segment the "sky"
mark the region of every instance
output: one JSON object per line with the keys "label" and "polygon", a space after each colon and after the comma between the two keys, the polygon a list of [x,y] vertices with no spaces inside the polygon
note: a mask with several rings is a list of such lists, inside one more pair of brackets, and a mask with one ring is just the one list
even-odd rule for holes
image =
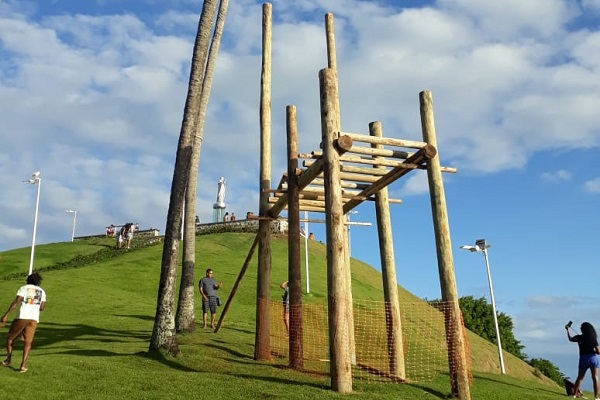
{"label": "sky", "polygon": [[[496,308],[513,318],[515,335],[529,357],[549,359],[567,376],[576,378],[577,346],[566,339],[564,325],[571,319],[577,329],[586,320],[600,328],[600,293],[598,286],[597,226],[600,201],[600,116],[600,0],[506,0],[498,3],[473,0],[404,1],[328,0],[273,1],[272,183],[275,187],[286,167],[285,106],[297,106],[300,153],[318,149],[320,140],[318,71],[326,66],[324,14],[334,14],[342,130],[368,134],[368,123],[381,120],[384,136],[422,141],[418,97],[421,90],[432,90],[440,164],[457,168],[457,174],[443,174],[458,295],[490,298],[484,255],[459,249],[484,237],[490,245],[489,258]],[[71,241],[74,215],[64,210],[77,210],[76,236],[101,234],[109,224],[140,223],[140,229],[156,228],[164,232],[174,161],[188,83],[192,48],[202,4],[201,0],[0,0],[0,251],[31,246],[37,187],[21,182],[40,170],[41,184],[36,244]],[[258,212],[259,158],[259,116],[262,3],[254,0],[232,0],[230,4],[210,100],[199,167],[198,214],[203,222],[211,221],[219,177],[227,178],[226,209],[242,218],[247,211]],[[389,186],[390,197],[404,200],[391,206],[397,279],[399,284],[421,298],[436,299],[441,297],[426,173],[417,170]],[[350,219],[374,224],[350,226],[351,255],[380,269],[374,203],[363,203]],[[310,223],[309,230],[324,242],[324,224]]]}

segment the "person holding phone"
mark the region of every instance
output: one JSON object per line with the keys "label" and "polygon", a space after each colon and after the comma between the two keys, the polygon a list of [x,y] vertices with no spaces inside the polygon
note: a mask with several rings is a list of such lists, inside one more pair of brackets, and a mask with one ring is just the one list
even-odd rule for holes
{"label": "person holding phone", "polygon": [[579,397],[578,395],[581,383],[588,369],[590,370],[593,384],[594,396],[595,400],[600,400],[598,378],[598,369],[600,366],[600,359],[598,356],[600,352],[596,330],[591,323],[587,322],[582,323],[581,327],[581,334],[572,336],[570,331],[571,321],[565,327],[569,341],[578,343],[579,351],[578,375],[573,388],[573,397]]}

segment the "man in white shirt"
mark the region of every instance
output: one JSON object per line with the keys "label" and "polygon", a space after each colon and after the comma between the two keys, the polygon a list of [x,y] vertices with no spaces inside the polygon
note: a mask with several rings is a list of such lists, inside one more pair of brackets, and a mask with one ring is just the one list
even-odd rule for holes
{"label": "man in white shirt", "polygon": [[42,279],[41,275],[36,272],[27,277],[27,284],[19,289],[15,298],[4,315],[0,318],[0,327],[4,327],[8,317],[20,304],[19,316],[11,324],[7,337],[7,358],[1,362],[1,366],[10,366],[12,357],[13,343],[18,336],[21,336],[24,343],[22,362],[20,366],[20,372],[23,373],[27,371],[26,363],[30,352],[33,339],[39,319],[40,311],[45,310],[46,300],[46,293],[40,286]]}

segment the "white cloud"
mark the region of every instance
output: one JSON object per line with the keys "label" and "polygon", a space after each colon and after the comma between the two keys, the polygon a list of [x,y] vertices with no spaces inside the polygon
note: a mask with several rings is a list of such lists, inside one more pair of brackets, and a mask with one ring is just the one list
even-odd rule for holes
{"label": "white cloud", "polygon": [[[300,152],[316,150],[320,141],[318,70],[326,66],[323,13],[334,12],[343,130],[366,133],[369,121],[382,120],[385,136],[421,140],[418,92],[427,88],[433,91],[438,143],[443,164],[456,166],[465,174],[494,172],[525,167],[531,155],[544,149],[593,147],[599,144],[596,111],[600,98],[598,35],[585,29],[567,31],[567,24],[579,14],[567,2],[555,0],[526,2],[514,0],[499,5],[468,0],[442,1],[430,7],[399,8],[378,2],[306,0],[274,2],[272,111],[273,155],[272,178],[275,182],[285,170],[285,105],[297,105]],[[0,108],[11,111],[2,120],[3,139],[0,154],[1,215],[8,232],[29,231],[33,195],[18,183],[39,168],[44,178],[39,235],[41,240],[53,241],[58,231],[69,231],[63,208],[78,209],[82,235],[100,231],[108,224],[136,218],[143,226],[163,227],[188,80],[189,66],[199,11],[198,2],[166,2],[171,8],[153,16],[150,1],[145,12],[109,15],[61,12],[36,18],[36,10],[18,11],[16,2],[1,3],[0,36]],[[252,0],[231,3],[211,96],[200,159],[199,212],[203,220],[210,220],[218,176],[227,176],[230,189],[227,200],[240,214],[257,208],[259,134],[258,111],[260,89],[261,4]],[[403,196],[428,192],[425,173],[413,173],[392,189]],[[0,249],[27,243],[10,235],[16,240],[0,240]],[[122,196],[136,198],[136,193],[144,199],[123,204],[114,200]],[[597,184],[592,180],[585,185],[592,192]],[[566,179],[563,173],[543,177]]]}
{"label": "white cloud", "polygon": [[551,172],[546,172],[541,174],[541,179],[545,181],[550,182],[568,181],[572,179],[572,177],[571,173],[565,170],[559,170]]}
{"label": "white cloud", "polygon": [[585,182],[584,185],[585,189],[589,192],[594,193],[600,193],[600,177]]}

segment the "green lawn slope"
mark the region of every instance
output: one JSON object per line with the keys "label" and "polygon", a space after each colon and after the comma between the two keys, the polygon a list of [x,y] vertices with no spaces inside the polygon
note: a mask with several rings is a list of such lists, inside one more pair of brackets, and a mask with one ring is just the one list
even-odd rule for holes
{"label": "green lawn slope", "polygon": [[[131,251],[115,250],[113,238],[51,244],[36,247],[36,268],[43,271],[43,285],[48,295],[47,308],[42,314],[28,365],[29,371],[21,375],[17,370],[23,347],[19,342],[15,346],[13,366],[0,369],[0,398],[73,399],[324,399],[354,398],[359,399],[440,399],[449,398],[450,385],[448,374],[438,374],[427,382],[395,383],[372,383],[356,379],[352,395],[341,395],[330,390],[328,376],[324,373],[292,371],[280,362],[257,362],[253,360],[254,345],[256,273],[256,254],[219,332],[202,329],[200,300],[196,301],[197,332],[178,336],[182,355],[176,358],[147,353],[155,313],[162,244],[137,241]],[[542,377],[522,360],[504,353],[507,375],[498,374],[497,347],[468,331],[473,376],[472,399],[552,399],[565,395],[562,388]],[[197,237],[197,281],[208,267],[214,268],[216,278],[225,282],[220,294],[226,300],[255,236],[247,233],[223,233]],[[7,308],[25,277],[29,262],[29,247],[0,253],[0,308]],[[326,302],[326,250],[324,244],[309,241],[310,293],[302,298],[305,304]],[[352,259],[353,296],[355,300],[382,300],[381,273],[361,262]],[[278,286],[287,276],[287,238],[275,237],[272,243],[272,299],[279,301],[281,292]],[[400,303],[418,304],[426,314],[433,311],[426,303],[400,288]],[[406,340],[411,342],[417,328],[408,324],[404,326]],[[431,337],[443,342],[443,327]],[[7,328],[0,331],[0,341],[4,342]]]}

